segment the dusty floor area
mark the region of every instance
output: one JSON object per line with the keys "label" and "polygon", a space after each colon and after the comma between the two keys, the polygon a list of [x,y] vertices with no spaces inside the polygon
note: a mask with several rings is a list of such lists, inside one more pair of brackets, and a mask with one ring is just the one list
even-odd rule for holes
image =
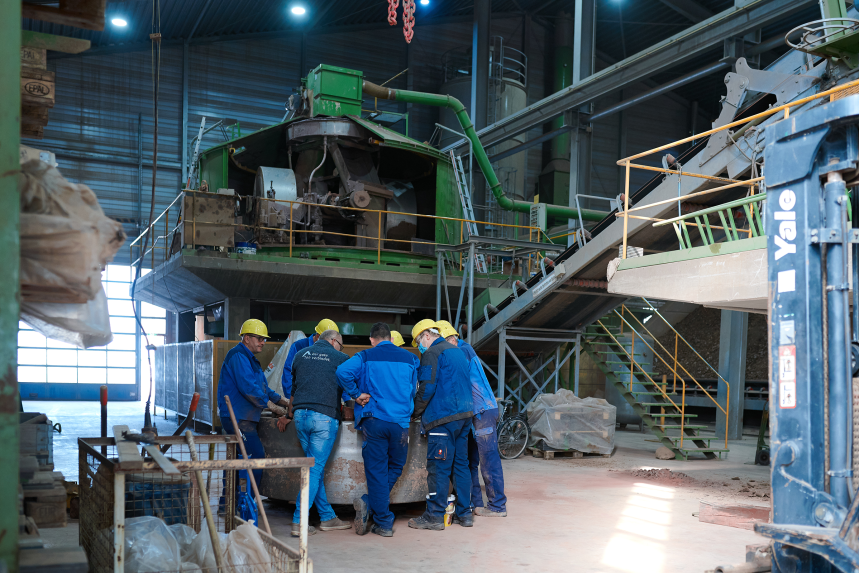
{"label": "dusty floor area", "polygon": [[[765,542],[752,531],[698,522],[699,501],[767,506],[769,502],[769,468],[751,465],[756,441],[751,437],[729,444],[731,451],[726,460],[660,461],[653,456],[659,444],[649,441],[652,436],[634,431],[616,432],[617,449],[611,458],[560,458],[545,460],[526,456],[504,462],[509,518],[476,518],[472,529],[453,526],[442,532],[412,530],[407,527],[407,519],[422,512],[422,504],[398,507],[394,538],[355,535],[353,531],[320,532],[310,538],[309,550],[316,572],[461,571],[701,572],[721,564],[743,562],[746,546]],[[63,423],[63,436],[55,435],[55,456],[58,470],[76,476],[76,436],[98,433],[98,404],[25,402],[26,410],[48,412],[52,420]],[[275,535],[297,546],[297,541],[288,537],[293,505],[279,502],[265,503]],[[111,423],[142,424],[142,404],[117,405],[111,413]],[[77,543],[77,523],[71,522],[67,528],[43,530],[43,537],[54,545]],[[350,520],[354,513],[351,507],[336,507],[339,517]],[[176,426],[173,414],[164,424],[162,433]],[[315,511],[311,511],[311,522],[318,521]]]}

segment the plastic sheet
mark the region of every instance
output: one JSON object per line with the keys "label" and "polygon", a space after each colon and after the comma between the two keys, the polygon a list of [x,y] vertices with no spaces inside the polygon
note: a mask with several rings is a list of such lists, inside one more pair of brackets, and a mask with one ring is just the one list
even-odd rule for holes
{"label": "plastic sheet", "polygon": [[244,573],[270,573],[272,565],[271,558],[255,526],[245,523],[230,532],[225,554],[224,565],[228,567],[234,567],[236,571]]}
{"label": "plastic sheet", "polygon": [[179,544],[168,526],[159,518],[147,516],[127,519],[125,523],[125,562],[124,569],[125,573],[151,573],[167,571],[179,571],[181,567],[181,561]]}
{"label": "plastic sheet", "polygon": [[614,435],[616,419],[616,408],[605,400],[591,397],[583,399],[577,397],[570,390],[562,389],[555,394],[542,394],[533,400],[527,407],[528,422],[531,428],[531,438],[528,446],[542,449],[573,450],[588,453],[610,454],[614,448]]}
{"label": "plastic sheet", "polygon": [[306,334],[298,330],[293,330],[272,359],[264,373],[266,377],[268,385],[271,389],[279,394],[283,392],[282,381],[282,377],[284,365],[290,348],[297,340],[306,338]]}
{"label": "plastic sheet", "polygon": [[85,185],[71,183],[54,167],[38,159],[22,163],[18,186],[21,199],[20,232],[21,256],[20,279],[22,286],[21,318],[46,336],[82,347],[105,345],[112,340],[106,299],[101,282],[101,272],[126,239],[121,224],[105,216],[94,193]]}

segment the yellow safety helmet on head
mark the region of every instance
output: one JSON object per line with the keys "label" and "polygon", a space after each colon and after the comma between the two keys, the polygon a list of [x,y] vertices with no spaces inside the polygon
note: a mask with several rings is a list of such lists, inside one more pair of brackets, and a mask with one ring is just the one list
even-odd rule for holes
{"label": "yellow safety helmet on head", "polygon": [[430,319],[425,319],[420,321],[413,327],[412,332],[413,341],[412,342],[412,347],[418,347],[417,339],[420,334],[426,330],[430,329],[434,329],[438,330],[439,328],[436,322]]}
{"label": "yellow safety helmet on head", "polygon": [[315,328],[315,332],[320,335],[324,332],[328,330],[333,330],[339,332],[339,328],[335,322],[329,319],[322,319]]}
{"label": "yellow safety helmet on head", "polygon": [[446,339],[450,336],[454,336],[459,337],[459,334],[453,326],[447,321],[442,320],[436,322],[440,330],[441,336]]}
{"label": "yellow safety helmet on head", "polygon": [[405,343],[403,337],[400,332],[393,330],[395,331],[391,331],[391,342],[396,346],[401,346]]}
{"label": "yellow safety helmet on head", "polygon": [[269,337],[266,325],[262,321],[255,319],[249,319],[244,322],[240,331],[240,335],[251,334],[267,338]]}

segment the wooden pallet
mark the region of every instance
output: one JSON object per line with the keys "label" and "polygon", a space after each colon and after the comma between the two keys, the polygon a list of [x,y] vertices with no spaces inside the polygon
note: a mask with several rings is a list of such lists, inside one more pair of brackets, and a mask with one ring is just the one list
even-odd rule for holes
{"label": "wooden pallet", "polygon": [[550,460],[556,457],[560,457],[576,459],[585,458],[608,458],[612,457],[614,450],[609,454],[589,453],[572,450],[546,450],[546,451],[533,448],[527,448],[533,457],[541,458],[546,460]]}

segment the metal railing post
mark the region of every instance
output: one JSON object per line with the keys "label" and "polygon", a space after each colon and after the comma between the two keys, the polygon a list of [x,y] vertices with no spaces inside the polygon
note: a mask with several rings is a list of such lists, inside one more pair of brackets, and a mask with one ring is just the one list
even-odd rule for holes
{"label": "metal railing post", "polygon": [[441,320],[441,314],[442,278],[442,262],[443,252],[438,250],[437,255],[437,278],[436,301],[436,315],[435,320],[437,321]]}
{"label": "metal railing post", "polygon": [[502,327],[498,330],[499,342],[499,349],[498,376],[497,376],[499,385],[498,394],[498,400],[504,400],[506,391],[506,329]]}
{"label": "metal railing post", "polygon": [[579,394],[579,383],[580,369],[581,347],[581,334],[579,333],[576,337],[576,361],[575,366],[574,393],[578,398]]}
{"label": "metal railing post", "polygon": [[632,392],[633,388],[633,380],[634,378],[633,371],[635,363],[634,354],[635,356],[635,331],[632,331],[631,336],[631,342],[630,365],[630,372],[629,391]]}
{"label": "metal railing post", "polygon": [[628,228],[629,194],[630,178],[630,161],[626,161],[625,168],[625,180],[624,203],[624,222],[623,226],[622,259],[627,259],[627,246],[628,240],[627,236]]}
{"label": "metal railing post", "polygon": [[475,256],[476,246],[474,242],[470,242],[469,249],[469,257],[468,266],[469,270],[468,293],[469,308],[467,313],[468,321],[468,325],[467,340],[470,345],[472,341],[472,332],[474,305],[474,284],[475,262]]}
{"label": "metal railing post", "polygon": [[300,517],[299,552],[299,573],[309,573],[307,568],[308,554],[307,546],[308,538],[309,510],[309,467],[301,467],[300,472],[300,496],[301,500]]}
{"label": "metal railing post", "polygon": [[114,516],[113,523],[113,567],[114,573],[124,573],[125,563],[124,549],[125,531],[125,498],[126,494],[125,489],[125,473],[115,472],[113,482],[114,489],[113,512]]}
{"label": "metal railing post", "polygon": [[377,246],[377,264],[381,264],[381,235],[382,211],[378,211],[378,223]]}
{"label": "metal railing post", "polygon": [[676,393],[677,372],[678,358],[677,359],[678,350],[679,334],[675,332],[675,337],[674,360],[674,373],[673,371],[674,378],[673,382],[674,386],[674,392]]}

